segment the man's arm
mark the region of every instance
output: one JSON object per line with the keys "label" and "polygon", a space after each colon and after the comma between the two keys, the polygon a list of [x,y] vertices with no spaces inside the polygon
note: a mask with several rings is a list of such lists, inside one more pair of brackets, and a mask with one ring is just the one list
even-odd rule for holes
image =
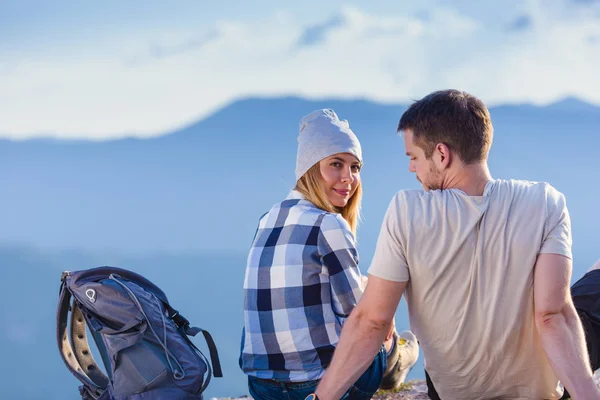
{"label": "man's arm", "polygon": [[572,264],[569,258],[555,254],[540,254],[535,264],[534,281],[534,297],[535,319],[543,347],[554,371],[572,396],[576,399],[600,399],[600,392],[594,383],[588,357],[583,329],[571,298],[569,286],[572,269]]}
{"label": "man's arm", "polygon": [[[392,321],[390,328],[385,338],[386,342],[392,339],[393,335],[395,331],[395,317]],[[360,284],[361,290],[364,292],[366,288],[368,281],[368,277],[363,275],[361,277]],[[599,264],[600,266],[600,262],[599,260]]]}
{"label": "man's arm", "polygon": [[396,282],[387,280],[370,275],[365,292],[343,327],[340,339],[331,362],[316,391],[317,396],[322,400],[337,400],[341,397],[372,363],[388,332],[398,305],[407,282]]}

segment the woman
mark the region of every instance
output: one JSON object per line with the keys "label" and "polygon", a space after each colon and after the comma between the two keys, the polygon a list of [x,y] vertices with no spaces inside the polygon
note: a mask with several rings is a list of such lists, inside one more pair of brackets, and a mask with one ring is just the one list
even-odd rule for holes
{"label": "woman", "polygon": [[[355,236],[362,196],[360,173],[362,165],[362,155],[360,143],[345,120],[341,122],[333,110],[325,109],[313,112],[301,119],[296,167],[296,187],[285,200],[275,205],[261,218],[248,258],[244,288],[244,314],[245,318],[240,365],[249,378],[249,391],[254,399],[303,399],[315,389],[332,357],[343,323],[355,306],[363,290],[355,241]],[[395,346],[394,328],[370,367],[348,393],[348,399],[369,399],[380,386],[387,365],[387,354]]]}

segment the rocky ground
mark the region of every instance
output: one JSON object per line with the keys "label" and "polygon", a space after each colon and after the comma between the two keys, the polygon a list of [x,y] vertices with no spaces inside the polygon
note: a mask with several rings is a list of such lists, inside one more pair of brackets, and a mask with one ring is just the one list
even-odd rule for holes
{"label": "rocky ground", "polygon": [[[379,392],[371,399],[376,400],[413,400],[428,399],[426,382],[423,380],[411,380],[403,385],[401,389],[397,391],[385,391]],[[228,398],[212,398],[209,400],[253,400],[249,395],[244,397]],[[600,368],[594,372],[594,380],[600,389]]]}
{"label": "rocky ground", "polygon": [[[379,392],[373,397],[373,400],[389,400],[430,399],[427,395],[427,389],[425,381],[416,380],[414,381],[407,382],[401,390],[393,392],[389,391]],[[248,396],[244,397],[234,398],[226,398],[220,399],[214,398],[210,400],[252,400],[252,398]]]}
{"label": "rocky ground", "polygon": [[430,399],[427,395],[427,389],[426,382],[421,380],[411,381],[404,386],[402,390],[391,392],[388,391],[379,393],[379,392],[372,398],[375,400],[397,400],[420,399]]}

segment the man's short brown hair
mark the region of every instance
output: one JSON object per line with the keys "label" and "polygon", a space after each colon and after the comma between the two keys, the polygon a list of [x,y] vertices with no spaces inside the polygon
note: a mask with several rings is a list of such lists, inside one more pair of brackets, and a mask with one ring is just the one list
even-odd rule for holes
{"label": "man's short brown hair", "polygon": [[415,144],[423,149],[427,158],[431,157],[437,144],[442,142],[458,155],[465,164],[469,164],[486,160],[493,139],[493,128],[489,111],[483,102],[474,96],[462,91],[454,90],[443,90],[434,92],[415,102],[403,113],[398,126],[398,131],[411,130]]}

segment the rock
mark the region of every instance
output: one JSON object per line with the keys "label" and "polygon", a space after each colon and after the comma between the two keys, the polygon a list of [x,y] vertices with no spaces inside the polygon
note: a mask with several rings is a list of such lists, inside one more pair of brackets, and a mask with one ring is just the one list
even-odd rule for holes
{"label": "rock", "polygon": [[377,392],[373,398],[373,400],[389,400],[430,399],[427,395],[427,386],[425,380],[414,380],[406,383],[400,390],[396,391],[381,391]]}
{"label": "rock", "polygon": [[[410,381],[403,385],[401,389],[397,391],[383,391],[377,392],[373,398],[373,400],[408,400],[412,399],[416,400],[423,399],[428,399],[426,382],[422,380],[413,380],[415,381]],[[209,400],[252,400],[252,398],[246,395],[241,397],[223,398],[213,398]]]}

